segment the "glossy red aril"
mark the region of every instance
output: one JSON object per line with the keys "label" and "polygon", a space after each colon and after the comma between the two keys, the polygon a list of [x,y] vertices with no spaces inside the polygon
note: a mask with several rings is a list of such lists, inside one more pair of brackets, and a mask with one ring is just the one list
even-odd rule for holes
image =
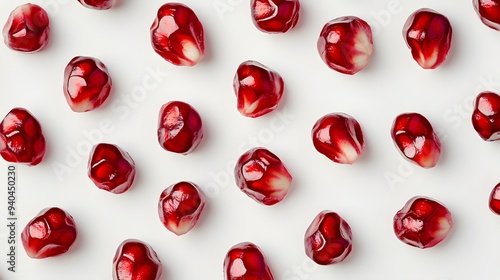
{"label": "glossy red aril", "polygon": [[313,144],[317,151],[329,158],[332,161],[343,164],[351,164],[358,160],[364,149],[365,145],[362,131],[358,122],[351,116],[344,113],[333,113],[324,116],[317,121],[313,127],[312,134]]}
{"label": "glossy red aril", "polygon": [[73,217],[65,211],[56,207],[46,208],[41,211],[26,225],[21,234],[21,241],[28,256],[32,258],[39,259],[50,257],[62,254],[68,251],[73,244],[77,237],[77,229]]}
{"label": "glossy red aril", "polygon": [[116,145],[105,143],[99,143],[92,148],[88,165],[88,176],[98,188],[112,193],[119,194],[125,192],[132,186],[136,171],[135,164],[129,154]]}
{"label": "glossy red aril", "polygon": [[441,150],[441,146],[440,141],[429,121],[423,116],[417,113],[406,113],[397,116],[392,126],[391,135],[396,146],[403,156],[407,159],[415,163],[424,168],[431,168],[435,166],[440,158]]}
{"label": "glossy red aril", "polygon": [[273,205],[283,200],[290,188],[292,183],[292,177],[283,163],[278,157],[267,149],[258,147],[251,149],[242,155],[238,160],[235,167],[235,172],[236,184],[243,192],[256,201],[265,205]]}
{"label": "glossy red aril", "polygon": [[325,210],[319,213],[314,219],[306,231],[304,241],[306,255],[316,263],[322,265],[327,265],[342,262],[350,253],[352,249],[352,234],[351,229],[347,222],[340,217],[337,213]]}
{"label": "glossy red aril", "polygon": [[100,10],[106,10],[111,8],[116,4],[116,0],[78,0],[82,5],[88,8]]}
{"label": "glossy red aril", "polygon": [[448,209],[440,203],[430,198],[418,196],[412,198],[406,203],[402,209],[398,211],[394,218],[394,230],[398,239],[409,245],[423,249],[433,247],[445,239],[448,235],[453,225],[452,216]]}
{"label": "glossy red aril", "polygon": [[252,19],[256,27],[260,30],[267,33],[284,33],[293,28],[297,23],[299,18],[300,4],[299,0],[251,0],[251,5]]}
{"label": "glossy red aril", "polygon": [[495,30],[500,30],[500,0],[473,0],[473,5],[476,12],[479,17],[484,24],[489,27]]}
{"label": "glossy red aril", "polygon": [[403,36],[410,50],[415,61],[424,69],[433,69],[439,66],[445,61],[451,47],[452,35],[452,28],[448,19],[443,15],[431,9],[424,8],[416,11],[410,15],[403,27]]}
{"label": "glossy red aril", "polygon": [[182,66],[194,66],[203,59],[205,51],[204,32],[202,24],[192,9],[181,3],[167,3],[160,7],[157,13],[157,16],[150,29],[152,46],[155,51],[162,57],[169,62],[175,65]]}
{"label": "glossy red aril", "polygon": [[276,109],[284,91],[284,82],[281,76],[275,71],[255,61],[245,61],[239,65],[233,81],[233,86],[237,99],[237,107],[239,112],[244,116],[254,118],[264,115]]}
{"label": "glossy red aril", "polygon": [[186,103],[179,101],[172,101],[165,104],[161,107],[159,115],[157,136],[160,144],[165,150],[176,153],[187,154],[193,151],[200,144],[203,137],[203,132],[202,121],[200,115],[193,107]]}
{"label": "glossy red aril", "polygon": [[44,136],[39,122],[29,111],[23,108],[14,108],[7,114],[0,124],[0,154],[6,161],[16,163],[21,163],[33,166],[39,164],[42,160],[45,154],[46,145]]}
{"label": "glossy red aril", "polygon": [[193,183],[183,181],[170,186],[161,193],[158,205],[158,211],[160,220],[168,230],[177,235],[183,235],[192,229],[196,224],[201,214],[206,202],[206,197],[202,191]]}
{"label": "glossy red aril", "polygon": [[224,270],[224,279],[227,280],[273,280],[274,278],[263,253],[259,247],[252,243],[248,242],[242,242],[230,248],[224,260],[223,266]]}
{"label": "glossy red aril", "polygon": [[323,61],[332,69],[342,73],[352,75],[358,72],[367,66],[370,60],[371,55],[373,51],[373,41],[371,28],[368,23],[358,17],[350,16],[345,16],[330,21],[322,28],[317,44],[317,49]]}
{"label": "glossy red aril", "polygon": [[500,215],[500,183],[496,185],[491,192],[489,200],[489,206],[490,210],[496,214]]}
{"label": "glossy red aril", "polygon": [[112,274],[113,280],[159,280],[162,273],[162,266],[161,262],[153,248],[148,244],[136,239],[127,239],[120,244],[113,259],[113,270]]}
{"label": "glossy red aril", "polygon": [[108,97],[110,93],[112,85],[112,80],[106,67],[100,60],[91,57],[77,56],[72,59],[65,68],[64,73],[64,78],[63,89],[66,100],[71,109],[76,112],[85,112],[93,110],[100,107]]}
{"label": "glossy red aril", "polygon": [[49,17],[46,11],[41,7],[35,4],[27,3],[17,7],[11,12],[3,29],[3,35],[5,44],[10,48],[17,51],[31,53],[39,51],[46,47],[49,41],[50,29]]}
{"label": "glossy red aril", "polygon": [[486,91],[487,92],[481,92],[476,98],[474,104],[474,108],[472,116],[472,123],[474,128],[482,139],[486,141],[495,141],[500,139],[500,95],[495,93]]}

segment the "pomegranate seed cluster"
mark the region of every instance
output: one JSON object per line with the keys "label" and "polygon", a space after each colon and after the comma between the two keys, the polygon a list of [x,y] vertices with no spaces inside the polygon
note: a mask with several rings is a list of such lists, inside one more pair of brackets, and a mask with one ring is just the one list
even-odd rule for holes
{"label": "pomegranate seed cluster", "polygon": [[[152,55],[182,73],[207,62],[206,51],[217,44],[209,44],[203,20],[194,9],[183,3],[170,2],[161,5],[151,19],[149,34]],[[231,171],[239,196],[233,199],[244,200],[249,199],[259,207],[277,208],[292,195],[296,184],[295,177],[301,177],[286,156],[276,154],[267,147],[255,146],[235,156]],[[353,14],[330,19],[318,32],[315,50],[332,75],[354,76],[368,67],[375,52],[372,28],[368,22]],[[252,122],[268,117],[287,105],[282,101],[290,93],[286,77],[265,62],[250,59],[241,62],[228,79],[234,93],[234,107],[220,109],[237,111],[243,119]],[[68,113],[85,117],[90,110],[106,113],[108,100],[116,94],[113,81],[119,81],[101,59],[82,55],[73,57],[61,71],[62,84],[60,98],[67,102]],[[322,113],[309,127],[310,150],[316,150],[315,155],[333,168],[344,165],[348,168],[362,160],[370,138],[363,131],[366,127],[353,116],[339,111]],[[433,247],[445,241],[454,225],[451,211],[441,201],[419,194],[402,203],[400,210],[393,209],[392,226],[395,238],[412,247],[424,249]],[[166,154],[195,159],[198,151],[211,148],[203,145],[209,132],[204,123],[210,123],[210,117],[183,100],[166,100],[155,113],[156,143]],[[341,209],[326,209],[302,223],[301,239],[304,256],[321,266],[343,263],[357,248],[356,228],[348,223],[350,216]],[[452,23],[444,14],[429,8],[421,8],[410,14],[401,29],[403,41],[409,49],[408,59],[427,72],[446,64],[452,45]],[[159,227],[175,238],[195,232],[203,234],[197,226],[212,202],[199,185],[187,178],[183,181],[167,183],[157,195],[156,205],[143,205],[154,210]],[[131,190],[144,191],[144,186],[136,186],[142,167],[124,144],[100,142],[93,146],[88,155],[86,181],[100,190],[96,195],[108,195],[118,200]],[[80,248],[74,245],[87,230],[78,231],[80,224],[66,209],[50,206],[43,209],[26,224],[20,236],[27,256],[34,259],[56,257]],[[0,154],[5,161],[35,168],[52,159],[45,156],[47,150],[59,148],[50,145],[51,134],[46,140],[42,124],[28,108],[16,107],[6,113],[0,124]],[[402,112],[394,118],[386,137],[394,145],[394,158],[399,156],[417,168],[432,169],[440,164],[443,143],[432,125],[433,120],[417,112]],[[95,252],[109,255],[109,273],[114,280],[160,280],[174,263],[162,263],[161,257],[149,243],[132,237],[122,240],[114,240],[116,252]],[[5,45],[13,51],[24,53],[42,52],[49,48],[51,16],[41,6],[28,3],[17,7],[7,17],[3,32]],[[219,256],[224,280],[279,279],[266,255],[271,250],[245,240],[226,249],[226,256]],[[300,0],[249,0],[250,15],[248,19],[258,31],[274,36],[287,36],[300,26]],[[485,143],[500,140],[500,95],[491,90],[478,93],[472,105],[471,126]],[[487,27],[500,31],[500,1],[474,1],[471,7]],[[119,1],[77,0],[80,4],[96,13],[117,8]],[[494,213],[500,215],[500,182],[490,191],[489,208]],[[70,210],[80,211],[75,204]]]}

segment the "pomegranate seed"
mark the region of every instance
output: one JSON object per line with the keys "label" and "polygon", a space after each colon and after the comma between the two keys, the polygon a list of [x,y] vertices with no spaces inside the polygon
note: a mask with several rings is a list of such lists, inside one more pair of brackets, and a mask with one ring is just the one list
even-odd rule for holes
{"label": "pomegranate seed", "polygon": [[172,101],[163,105],[160,110],[158,125],[158,140],[160,144],[165,150],[186,155],[194,150],[200,143],[203,137],[202,121],[200,115],[193,107],[186,103],[179,101]]}
{"label": "pomegranate seed", "polygon": [[345,16],[329,21],[323,28],[317,42],[317,47],[320,55],[324,62],[332,69],[345,74],[352,75],[360,71],[368,65],[373,49],[372,31],[368,23],[358,17],[350,16]]}
{"label": "pomegranate seed", "polygon": [[285,166],[279,158],[268,150],[264,148],[253,148],[246,152],[239,158],[235,167],[235,173],[236,183],[243,192],[256,201],[265,205],[273,205],[283,200],[287,194],[291,186],[292,178]]}
{"label": "pomegranate seed", "polygon": [[89,8],[99,10],[106,10],[111,8],[116,4],[116,0],[78,0],[83,6]]}
{"label": "pomegranate seed", "polygon": [[362,131],[358,122],[352,117],[344,113],[332,113],[324,116],[316,122],[312,130],[312,137],[314,146],[316,150],[330,159],[335,162],[343,164],[351,164],[358,160],[362,153],[365,145]]}
{"label": "pomegranate seed", "polygon": [[500,215],[500,183],[493,188],[493,189],[490,195],[489,202],[489,207],[491,211],[499,215]]}
{"label": "pomegranate seed", "polygon": [[484,24],[489,27],[495,30],[500,30],[500,1],[496,0],[473,0],[473,5],[476,12],[479,17]]}
{"label": "pomegranate seed", "polygon": [[246,279],[251,280],[255,279],[264,280],[273,280],[274,278],[264,255],[259,247],[252,243],[248,242],[242,242],[230,248],[224,260],[224,280],[237,280]]}
{"label": "pomegranate seed", "polygon": [[184,234],[191,230],[195,226],[206,203],[206,197],[200,189],[194,184],[190,182],[180,182],[170,186],[161,193],[158,206],[158,212],[161,221],[168,230],[179,236]]}
{"label": "pomegranate seed", "polygon": [[26,164],[30,166],[34,166],[40,163],[44,157],[46,144],[41,127],[37,119],[27,110],[23,108],[14,108],[7,114],[0,124],[0,154],[5,160],[9,162]]}
{"label": "pomegranate seed", "polygon": [[74,242],[77,236],[77,229],[73,217],[65,211],[56,207],[42,209],[27,225],[26,225],[21,234],[21,238],[23,246],[28,256],[32,258],[39,259],[60,255],[68,251]]}
{"label": "pomegranate seed", "polygon": [[251,0],[252,19],[256,27],[260,30],[267,33],[284,33],[293,28],[297,24],[299,17],[300,4],[299,0]]}
{"label": "pomegranate seed", "polygon": [[64,73],[64,86],[63,84],[64,95],[68,104],[73,111],[78,112],[85,112],[93,110],[100,107],[108,97],[111,90],[112,82],[111,78],[105,65],[98,59],[90,57],[77,56],[72,59],[65,68]]}
{"label": "pomegranate seed", "polygon": [[486,91],[479,94],[476,98],[474,104],[474,108],[472,116],[472,123],[474,128],[482,139],[486,141],[494,141],[500,139],[500,95],[495,93]]}
{"label": "pomegranate seed", "polygon": [[113,261],[113,280],[159,280],[162,273],[162,266],[161,262],[153,248],[149,245],[139,240],[131,239],[127,239],[120,244],[115,254]]}
{"label": "pomegranate seed", "polygon": [[446,238],[452,228],[453,223],[451,214],[445,206],[438,202],[430,198],[417,196],[412,198],[406,203],[402,209],[397,212],[394,218],[394,230],[397,237],[406,244],[423,249],[435,246]]}
{"label": "pomegranate seed", "polygon": [[304,240],[306,255],[318,264],[323,265],[333,264],[342,262],[350,253],[352,249],[352,234],[351,229],[347,222],[340,217],[337,213],[325,210],[318,214],[307,229]]}
{"label": "pomegranate seed", "polygon": [[196,15],[191,8],[179,3],[167,3],[160,7],[158,11],[157,16],[150,29],[151,35],[151,40],[153,48],[159,55],[172,64],[179,66],[194,66],[203,59],[205,51],[204,34],[203,26]]}
{"label": "pomegranate seed", "polygon": [[10,48],[17,51],[31,53],[39,51],[46,47],[49,41],[50,29],[49,18],[47,12],[41,7],[35,4],[27,3],[17,7],[11,12],[7,21],[3,29],[4,43]]}
{"label": "pomegranate seed", "polygon": [[438,137],[434,131],[429,121],[423,116],[417,113],[406,113],[397,116],[392,126],[392,131],[391,135],[396,146],[404,157],[424,168],[431,168],[436,165],[440,157],[441,149],[441,145]]}
{"label": "pomegranate seed", "polygon": [[239,65],[233,81],[233,85],[237,98],[237,107],[239,112],[244,116],[255,118],[266,114],[276,109],[284,91],[284,83],[282,78],[278,73],[267,67],[255,61],[245,61]]}
{"label": "pomegranate seed", "polygon": [[443,15],[433,10],[424,8],[416,11],[408,18],[403,28],[403,35],[406,42],[411,51],[414,60],[424,69],[434,69],[440,65],[445,61],[451,47],[452,33],[452,28],[448,19]]}
{"label": "pomegranate seed", "polygon": [[88,166],[88,176],[98,188],[112,193],[119,194],[128,190],[133,183],[136,171],[134,162],[128,153],[124,151],[116,145],[104,143],[99,143],[92,148]]}

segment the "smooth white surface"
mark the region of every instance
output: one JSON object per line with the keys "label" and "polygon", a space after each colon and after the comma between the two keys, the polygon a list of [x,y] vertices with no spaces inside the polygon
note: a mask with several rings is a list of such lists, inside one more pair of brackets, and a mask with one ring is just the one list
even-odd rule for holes
{"label": "smooth white surface", "polygon": [[[75,0],[33,0],[48,10],[52,29],[50,45],[42,52],[29,54],[15,52],[0,43],[0,116],[15,106],[28,108],[42,124],[48,146],[45,160],[37,167],[18,166],[18,236],[26,223],[43,208],[55,205],[73,214],[79,229],[79,239],[67,254],[43,260],[29,259],[18,243],[16,274],[8,273],[5,261],[0,262],[0,279],[111,279],[111,262],[117,246],[126,238],[138,238],[152,245],[163,262],[164,280],[223,279],[222,264],[226,251],[237,242],[250,241],[260,246],[267,257],[276,279],[294,280],[311,279],[419,279],[442,280],[495,279],[500,261],[500,218],[489,211],[487,204],[490,191],[499,180],[499,144],[483,142],[473,129],[470,120],[473,97],[484,89],[500,91],[500,34],[482,24],[473,10],[471,1],[406,1],[398,0],[352,1],[303,0],[299,25],[287,34],[271,35],[258,31],[251,22],[247,0],[182,0],[198,14],[205,28],[207,55],[200,64],[191,68],[175,67],[166,62],[151,49],[148,30],[162,1],[141,1],[123,0],[119,7],[104,12],[84,8]],[[346,15],[355,15],[369,21],[374,31],[375,51],[368,67],[354,76],[342,75],[328,68],[321,60],[316,49],[317,36],[327,20]],[[271,207],[259,205],[239,191],[233,182],[232,167],[239,155],[255,145],[267,147],[282,159],[294,177],[293,188],[283,202]],[[447,240],[432,249],[420,250],[399,242],[392,231],[392,217],[414,195],[430,196],[444,203],[454,215],[455,227]],[[432,8],[446,15],[453,25],[453,42],[448,61],[436,70],[423,70],[413,60],[402,38],[401,29],[409,14],[421,7]],[[286,94],[277,111],[257,119],[244,118],[237,112],[232,80],[238,64],[248,59],[256,60],[279,72],[285,80]],[[101,109],[79,115],[71,111],[62,94],[63,68],[76,55],[96,56],[107,65],[113,78],[113,93]],[[345,112],[355,117],[361,124],[367,144],[364,156],[352,166],[337,165],[314,150],[309,132],[317,119],[330,112]],[[443,152],[437,168],[425,170],[404,161],[394,146],[389,133],[395,115],[415,110],[426,116],[441,135]],[[353,227],[353,253],[341,264],[323,267],[312,264],[304,254],[303,237],[305,230],[316,214],[326,209],[338,212]],[[163,151],[156,139],[157,114],[161,105],[171,100],[183,100],[197,108],[203,118],[206,132],[204,142],[193,154],[182,156]],[[157,202],[162,189],[181,180],[189,180],[198,184],[211,197],[198,225],[185,236],[177,237],[165,229],[158,219]],[[94,141],[115,143],[130,153],[137,165],[137,178],[134,186],[126,194],[114,195],[97,189],[86,175],[87,152]],[[3,24],[11,10],[24,1],[0,1],[0,20]],[[6,259],[7,227],[0,226],[0,259]],[[6,223],[6,187],[0,190],[0,222]],[[7,164],[3,159],[0,163],[0,184],[6,186]],[[58,176],[54,168],[64,166],[71,170]]]}

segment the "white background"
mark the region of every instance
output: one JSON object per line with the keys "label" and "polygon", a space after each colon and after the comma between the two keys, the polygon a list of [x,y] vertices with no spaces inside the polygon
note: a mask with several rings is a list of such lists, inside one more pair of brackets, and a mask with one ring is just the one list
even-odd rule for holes
{"label": "white background", "polygon": [[[271,35],[258,31],[251,21],[248,0],[182,0],[195,11],[205,27],[207,53],[204,61],[192,68],[175,67],[166,62],[151,49],[149,28],[162,1],[124,1],[117,7],[106,12],[86,9],[75,0],[33,0],[48,11],[51,22],[51,39],[47,48],[36,54],[17,53],[0,44],[0,113],[2,117],[13,107],[26,107],[41,121],[47,142],[47,153],[42,163],[35,167],[18,166],[18,191],[17,195],[18,237],[25,224],[43,208],[57,205],[72,214],[78,226],[79,237],[69,252],[57,257],[40,260],[30,259],[18,242],[16,274],[8,272],[5,260],[0,264],[0,279],[111,279],[112,258],[118,245],[126,238],[138,238],[153,246],[163,263],[163,280],[223,279],[222,263],[228,249],[241,241],[251,241],[262,248],[276,279],[294,280],[305,279],[433,279],[440,280],[495,279],[500,261],[500,218],[488,210],[488,195],[499,180],[499,144],[483,142],[473,129],[470,120],[473,98],[482,90],[500,90],[500,33],[484,26],[474,12],[471,1],[405,1],[397,0],[353,1],[303,0],[298,26],[287,34]],[[316,48],[317,35],[328,20],[344,15],[357,15],[373,25],[375,51],[368,67],[354,76],[342,75],[328,68],[319,57]],[[235,186],[232,170],[234,161],[245,151],[255,145],[265,146],[281,158],[293,176],[293,187],[283,202],[271,207],[256,204]],[[434,248],[422,250],[408,246],[397,239],[392,230],[393,215],[414,195],[425,195],[441,201],[452,211],[455,225],[448,239]],[[436,70],[423,70],[413,61],[402,37],[402,26],[412,12],[421,7],[432,8],[446,15],[454,26],[452,48],[447,61]],[[245,118],[238,113],[231,83],[237,66],[246,59],[256,60],[279,72],[285,80],[285,95],[277,111],[257,119]],[[76,55],[93,56],[102,60],[108,67],[113,79],[113,92],[100,110],[79,114],[71,111],[62,94],[63,68]],[[365,135],[366,149],[361,159],[351,166],[336,165],[314,149],[310,135],[311,128],[318,118],[330,112],[345,112],[359,120]],[[325,209],[336,211],[350,224],[353,232],[353,252],[342,264],[318,267],[307,260],[303,247],[304,232],[316,214]],[[392,142],[389,131],[396,114],[416,111],[427,117],[441,136],[443,152],[437,167],[425,170],[404,161]],[[156,140],[157,116],[160,106],[171,100],[182,100],[194,106],[202,116],[205,128],[205,140],[194,153],[184,156],[165,152]],[[135,159],[138,174],[134,186],[123,195],[113,195],[97,189],[86,175],[88,149],[97,141],[118,144]],[[164,228],[157,215],[157,202],[162,189],[181,180],[196,182],[210,197],[196,228],[179,238]],[[5,22],[10,12],[24,1],[0,1],[0,22]],[[1,259],[6,260],[8,228],[0,226]],[[0,193],[0,220],[6,224],[7,206],[5,186]],[[8,163],[0,161],[0,183],[6,186]],[[144,89],[143,80],[152,78],[156,86]]]}

